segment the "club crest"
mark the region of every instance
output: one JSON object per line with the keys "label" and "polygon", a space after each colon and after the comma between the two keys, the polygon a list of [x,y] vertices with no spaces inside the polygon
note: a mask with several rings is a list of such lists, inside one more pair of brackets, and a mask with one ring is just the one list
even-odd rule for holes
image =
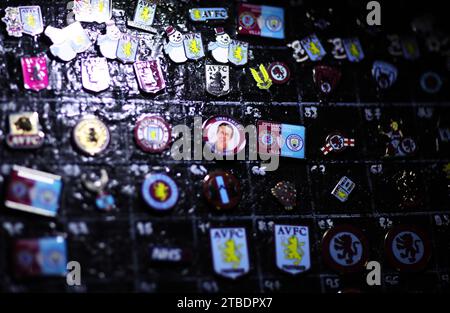
{"label": "club crest", "polygon": [[238,66],[246,64],[248,60],[248,43],[236,40],[231,40],[228,50],[228,58],[231,63]]}
{"label": "club crest", "polygon": [[25,57],[21,58],[22,71],[23,75],[24,85],[25,89],[29,89],[37,91],[47,88],[49,83],[48,75],[47,62],[46,58],[43,56],[39,57]]}
{"label": "club crest", "polygon": [[276,265],[281,270],[293,274],[298,274],[306,271],[311,268],[309,238],[309,232],[308,227],[304,226],[275,225],[275,238],[276,260]]}
{"label": "club crest", "polygon": [[83,59],[81,65],[82,83],[84,88],[91,91],[98,92],[108,89],[111,81],[107,62],[106,58],[99,57],[97,58],[91,58]]}
{"label": "club crest", "polygon": [[184,34],[183,43],[186,55],[187,58],[193,60],[197,60],[205,56],[205,55],[201,34],[199,33],[186,33],[188,34]]}
{"label": "club crest", "polygon": [[147,61],[135,62],[134,67],[137,78],[138,84],[142,91],[150,93],[156,93],[165,88],[166,85],[159,60],[151,60]]}
{"label": "club crest", "polygon": [[206,65],[206,88],[207,92],[215,96],[222,96],[227,94],[230,92],[229,73],[229,66],[223,65]]}
{"label": "club crest", "polygon": [[151,26],[154,20],[156,9],[156,4],[149,0],[138,0],[132,21],[128,21],[128,25],[136,28],[151,32],[155,32],[155,29]]}

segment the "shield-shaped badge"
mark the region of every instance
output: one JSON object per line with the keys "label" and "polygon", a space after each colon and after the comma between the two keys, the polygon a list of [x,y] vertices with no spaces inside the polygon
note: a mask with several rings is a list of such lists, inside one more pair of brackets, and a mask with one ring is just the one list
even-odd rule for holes
{"label": "shield-shaped badge", "polygon": [[301,44],[312,61],[318,61],[322,59],[326,54],[326,52],[320,41],[317,36],[314,34],[312,35],[307,37],[300,41]]}
{"label": "shield-shaped badge", "polygon": [[186,33],[188,34],[184,34],[184,36],[183,43],[187,58],[193,60],[197,60],[205,56],[203,44],[201,34],[199,33]]}
{"label": "shield-shaped badge", "polygon": [[81,65],[82,83],[84,88],[95,92],[99,92],[108,89],[111,81],[107,62],[106,58],[100,57],[95,57],[93,58],[83,59]]}
{"label": "shield-shaped badge", "polygon": [[236,40],[232,40],[229,46],[228,51],[228,58],[231,63],[238,66],[246,64],[248,60],[248,43]]}
{"label": "shield-shaped badge", "polygon": [[227,94],[230,92],[229,73],[229,66],[223,65],[206,65],[206,88],[207,92],[215,96],[222,96]]}
{"label": "shield-shaped badge", "polygon": [[42,146],[44,142],[44,134],[41,130],[39,123],[39,118],[37,112],[25,112],[21,113],[9,114],[9,126],[10,132],[7,136],[6,141],[8,146],[14,149],[36,149]]}
{"label": "shield-shaped badge", "polygon": [[131,63],[135,62],[139,43],[138,39],[129,35],[125,34],[121,37],[121,38],[118,43],[116,54],[118,59],[124,63]]}
{"label": "shield-shaped badge", "polygon": [[112,18],[112,0],[76,0],[74,8],[75,18],[77,21],[84,22],[91,22],[104,23]]}
{"label": "shield-shaped badge", "polygon": [[235,279],[249,272],[249,258],[246,235],[246,232],[244,228],[210,228],[210,236],[214,270],[217,274],[227,278]]}
{"label": "shield-shaped badge", "polygon": [[166,84],[164,78],[159,60],[148,60],[150,61],[135,62],[134,67],[135,71],[140,88],[145,92],[152,93],[156,93],[166,87]]}
{"label": "shield-shaped badge", "polygon": [[298,274],[309,270],[311,266],[309,240],[309,231],[307,226],[276,225],[275,226],[275,238],[276,260],[276,265],[281,270],[293,274]]}
{"label": "shield-shaped badge", "polygon": [[48,76],[47,62],[44,56],[38,57],[25,57],[21,58],[21,62],[23,75],[24,85],[25,88],[37,91],[47,88],[49,83]]}
{"label": "shield-shaped badge", "polygon": [[330,66],[324,65],[319,65],[314,67],[313,72],[313,79],[316,86],[324,95],[328,95],[334,91],[339,82],[341,77],[341,73],[339,69]]}
{"label": "shield-shaped badge", "polygon": [[136,5],[134,16],[132,21],[128,21],[128,25],[132,27],[138,28],[146,31],[153,32],[157,32],[151,25],[153,24],[156,8],[156,4],[149,0],[139,0]]}
{"label": "shield-shaped badge", "polygon": [[345,51],[347,55],[348,60],[351,62],[359,62],[364,59],[364,53],[360,42],[358,38],[354,37],[356,38],[351,38],[343,39],[343,43]]}
{"label": "shield-shaped badge", "polygon": [[41,8],[38,6],[20,6],[19,9],[20,18],[22,23],[23,33],[33,36],[40,34],[44,31],[43,22],[41,11]]}
{"label": "shield-shaped badge", "polygon": [[403,38],[402,39],[402,48],[404,57],[408,60],[415,60],[419,58],[420,56],[420,52],[418,44],[416,39],[412,36],[407,36]]}
{"label": "shield-shaped badge", "polygon": [[381,61],[375,61],[372,68],[372,75],[376,81],[379,88],[383,89],[387,89],[392,86],[395,82],[397,78],[398,72],[397,68],[393,65],[389,63]]}

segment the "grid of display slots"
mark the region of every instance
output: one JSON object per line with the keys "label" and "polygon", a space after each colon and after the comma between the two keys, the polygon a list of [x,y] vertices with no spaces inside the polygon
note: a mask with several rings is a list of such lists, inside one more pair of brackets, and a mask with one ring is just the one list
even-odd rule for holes
{"label": "grid of display slots", "polygon": [[[159,58],[166,87],[155,94],[143,92],[136,80],[133,64],[114,59],[107,59],[111,80],[108,88],[100,92],[87,91],[82,82],[82,59],[101,56],[95,37],[105,34],[106,23],[81,22],[93,45],[65,63],[49,50],[53,42],[43,33],[35,37],[24,34],[20,37],[9,36],[4,22],[0,23],[0,188],[0,292],[54,291],[71,292],[119,291],[130,292],[303,292],[327,293],[350,292],[449,292],[450,228],[449,210],[450,168],[449,37],[438,4],[414,7],[407,1],[381,2],[382,26],[368,26],[366,1],[335,1],[331,5],[314,1],[251,1],[255,5],[284,7],[284,35],[281,39],[242,34],[239,30],[248,20],[239,15],[240,1],[162,1],[157,3],[153,24],[156,33],[129,27],[138,1],[112,0],[112,19],[121,31],[139,38],[138,60]],[[160,115],[169,125],[185,125],[194,130],[194,117],[228,116],[244,125],[256,125],[260,120],[305,127],[303,158],[280,157],[277,171],[264,171],[260,160],[174,160],[169,149],[156,153],[147,153],[136,143],[134,131],[137,120],[144,114]],[[12,171],[27,168],[61,176],[62,187],[56,216],[43,216],[35,211],[25,212],[10,202]],[[229,65],[229,92],[220,98],[208,93],[205,65],[218,63],[207,47],[221,31],[249,44],[247,65],[239,66]],[[94,156],[83,154],[73,141],[73,129],[86,113],[98,117],[110,131],[110,142],[105,150]],[[11,113],[37,112],[44,141],[39,149],[20,149],[8,145]],[[218,171],[233,174],[241,188],[241,196],[233,209],[217,209],[209,203],[204,191],[205,176]],[[149,173],[166,173],[176,184],[179,198],[171,210],[160,212],[149,207],[141,193],[142,184]],[[169,24],[179,31],[202,33],[205,57],[176,64],[161,46],[167,38]],[[65,28],[73,17],[66,1],[6,1],[0,3],[0,16],[4,18],[6,7],[40,5],[45,27]],[[47,64],[49,86],[39,91],[26,89],[20,58],[44,54]],[[290,79],[261,90],[250,70],[280,62],[290,71]],[[213,243],[210,230],[245,228],[244,240],[227,247],[232,262],[248,261],[248,265],[239,270],[225,270],[227,242]],[[108,178],[103,190],[113,197],[115,204],[110,210],[102,210],[96,203],[96,193],[86,187],[86,175],[92,180],[99,177],[102,169],[106,170]],[[190,17],[190,8],[226,8],[228,19],[193,21]],[[81,267],[81,285],[69,286],[64,273],[67,267],[55,266],[61,260],[78,262]],[[315,34],[327,53],[315,61],[299,43]],[[364,56],[352,62],[341,44],[347,38],[358,38]],[[365,264],[374,260],[381,265],[380,282],[369,286]],[[391,66],[383,84],[375,66],[378,60]],[[283,224],[288,234],[280,239],[276,233]],[[213,261],[213,249],[224,254]]]}

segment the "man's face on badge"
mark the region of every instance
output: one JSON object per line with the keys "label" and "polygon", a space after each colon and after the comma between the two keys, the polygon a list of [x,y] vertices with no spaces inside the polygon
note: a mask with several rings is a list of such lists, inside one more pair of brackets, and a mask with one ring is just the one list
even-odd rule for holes
{"label": "man's face on badge", "polygon": [[233,130],[231,126],[227,125],[222,125],[218,127],[217,134],[217,139],[216,146],[217,150],[222,151],[228,150],[227,149],[227,144],[231,139],[233,135]]}

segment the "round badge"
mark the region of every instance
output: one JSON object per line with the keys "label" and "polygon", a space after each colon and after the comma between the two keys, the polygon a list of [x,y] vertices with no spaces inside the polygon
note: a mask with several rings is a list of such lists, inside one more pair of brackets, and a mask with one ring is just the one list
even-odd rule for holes
{"label": "round badge", "polygon": [[387,259],[391,266],[400,271],[419,271],[425,268],[431,256],[431,245],[429,237],[421,230],[413,226],[402,225],[393,228],[386,234],[385,243],[385,251]]}
{"label": "round badge", "polygon": [[368,259],[368,242],[361,230],[349,225],[338,225],[328,230],[324,235],[322,242],[322,253],[324,260],[330,268],[343,273],[359,271],[363,269]]}
{"label": "round badge", "polygon": [[239,202],[241,198],[241,191],[239,182],[235,176],[227,172],[220,171],[216,171],[207,175],[204,180],[203,184],[203,188],[204,194],[208,202],[218,210],[223,209],[231,209],[235,207]]}
{"label": "round badge", "polygon": [[412,138],[408,137],[404,137],[406,138],[401,139],[399,146],[400,149],[403,153],[408,154],[413,154],[416,150],[416,145],[415,141]]}
{"label": "round badge", "polygon": [[286,139],[286,145],[288,148],[290,150],[294,152],[300,151],[303,148],[304,144],[302,137],[296,134],[290,134]]}
{"label": "round badge", "polygon": [[282,19],[280,17],[273,15],[266,18],[266,26],[270,31],[275,32],[281,30],[283,23]]}
{"label": "round badge", "polygon": [[268,67],[268,71],[273,83],[278,84],[283,84],[287,82],[290,78],[290,71],[286,64],[285,64],[281,62],[274,62]]}
{"label": "round badge", "polygon": [[341,133],[337,132],[332,132],[334,133],[330,133],[326,138],[326,141],[331,147],[333,151],[338,152],[344,151],[346,147],[345,144],[345,138]]}
{"label": "round badge", "polygon": [[146,152],[152,153],[156,153],[161,152],[168,147],[171,136],[171,130],[170,126],[163,118],[156,116],[143,116],[137,121],[134,131],[134,135],[136,142],[141,149]]}
{"label": "round badge", "polygon": [[76,145],[81,151],[91,156],[97,155],[105,150],[109,144],[110,140],[110,133],[108,127],[100,120],[94,116],[86,116],[79,121],[73,130],[73,138]]}
{"label": "round badge", "polygon": [[240,14],[239,19],[239,25],[246,29],[250,29],[255,25],[256,21],[256,19],[254,15],[250,12],[244,12]]}
{"label": "round badge", "polygon": [[225,116],[214,116],[203,123],[203,140],[209,148],[212,153],[224,156],[237,154],[245,148],[246,142],[245,136],[242,125],[232,118]]}
{"label": "round badge", "polygon": [[437,73],[433,72],[426,72],[421,76],[420,83],[421,86],[424,91],[430,94],[434,94],[440,91],[440,90],[442,86],[442,81],[440,77]]}
{"label": "round badge", "polygon": [[155,174],[148,174],[143,182],[141,191],[144,199],[147,204],[152,208],[159,211],[165,211],[170,209],[174,207],[178,200],[179,196],[179,192],[178,187],[173,179],[166,175],[161,173]]}

